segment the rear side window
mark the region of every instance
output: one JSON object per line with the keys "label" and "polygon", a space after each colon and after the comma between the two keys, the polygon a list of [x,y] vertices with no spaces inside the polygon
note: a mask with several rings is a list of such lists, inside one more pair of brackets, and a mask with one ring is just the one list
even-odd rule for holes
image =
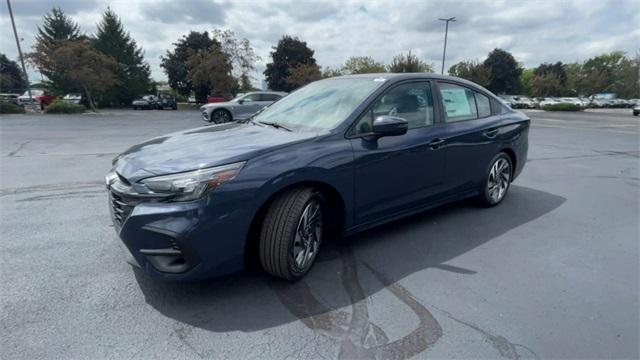
{"label": "rear side window", "polygon": [[480,93],[475,92],[475,96],[477,105],[478,115],[481,118],[491,116],[491,106],[490,101],[488,97]]}
{"label": "rear side window", "polygon": [[280,95],[274,94],[261,94],[261,101],[276,101],[280,99],[281,97]]}
{"label": "rear side window", "polygon": [[439,88],[446,116],[445,121],[448,122],[454,122],[474,119],[478,119],[478,115],[475,100],[474,91],[461,86],[448,83],[439,83]]}

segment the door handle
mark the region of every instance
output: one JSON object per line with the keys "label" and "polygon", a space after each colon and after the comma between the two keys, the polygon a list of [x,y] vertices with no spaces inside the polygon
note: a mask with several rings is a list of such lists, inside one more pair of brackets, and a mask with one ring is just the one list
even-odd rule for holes
{"label": "door handle", "polygon": [[493,130],[488,130],[484,132],[484,135],[489,138],[495,138],[497,135],[499,131],[498,129],[491,129]]}
{"label": "door handle", "polygon": [[432,150],[436,150],[443,146],[446,142],[445,140],[441,139],[433,139],[428,145]]}

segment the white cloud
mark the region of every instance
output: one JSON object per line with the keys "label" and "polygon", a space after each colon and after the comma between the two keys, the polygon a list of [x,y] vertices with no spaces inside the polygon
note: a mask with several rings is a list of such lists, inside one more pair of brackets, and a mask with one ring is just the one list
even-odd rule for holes
{"label": "white cloud", "polygon": [[[511,52],[527,67],[534,67],[542,62],[577,61],[608,51],[621,50],[634,54],[640,47],[640,32],[636,24],[640,24],[640,14],[635,0],[594,1],[588,0],[542,1],[481,1],[471,0],[431,1],[293,1],[275,1],[271,2],[194,0],[178,1],[157,0],[133,1],[42,0],[14,1],[14,12],[24,51],[30,51],[36,29],[46,11],[55,5],[59,5],[80,24],[84,32],[93,33],[103,11],[109,6],[121,17],[126,28],[143,48],[155,79],[164,79],[159,58],[178,39],[192,30],[201,31],[217,28],[231,29],[238,35],[249,39],[262,59],[255,75],[259,80],[266,63],[270,61],[271,48],[283,34],[297,36],[315,50],[315,57],[321,66],[339,67],[349,56],[368,55],[386,63],[399,52],[411,51],[440,69],[444,24],[437,18],[456,16],[458,21],[450,24],[449,41],[447,51],[447,67],[463,59],[482,59],[496,46]],[[17,55],[13,36],[0,37],[0,51],[15,59]],[[1,16],[0,25],[7,35],[11,28],[8,16]],[[2,13],[6,14],[6,4],[2,4]]]}

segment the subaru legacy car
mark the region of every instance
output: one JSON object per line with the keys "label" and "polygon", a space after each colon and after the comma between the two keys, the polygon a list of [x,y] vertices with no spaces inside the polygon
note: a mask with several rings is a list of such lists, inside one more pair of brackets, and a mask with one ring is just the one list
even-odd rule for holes
{"label": "subaru legacy car", "polygon": [[475,84],[458,78],[428,74],[374,74],[337,77],[313,82],[278,101],[247,121],[207,126],[158,137],[134,146],[115,158],[106,180],[114,228],[125,246],[129,261],[151,276],[176,280],[194,280],[230,274],[253,264],[259,265],[269,274],[288,280],[300,279],[309,271],[317,257],[324,239],[343,236],[453,201],[473,197],[486,206],[494,206],[503,201],[513,180],[518,176],[527,160],[529,120],[524,114],[511,110],[489,91]]}
{"label": "subaru legacy car", "polygon": [[262,91],[260,92],[252,92],[238,96],[234,100],[223,102],[215,102],[204,105],[200,108],[203,120],[207,122],[212,122],[216,124],[220,124],[230,122],[236,120],[244,120],[252,116],[263,108],[269,105],[287,95],[287,93],[283,92]]}

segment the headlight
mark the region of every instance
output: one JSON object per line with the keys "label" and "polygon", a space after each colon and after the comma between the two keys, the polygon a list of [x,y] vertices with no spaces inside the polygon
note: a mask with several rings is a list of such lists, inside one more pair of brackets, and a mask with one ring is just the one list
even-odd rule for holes
{"label": "headlight", "polygon": [[231,164],[188,172],[176,174],[159,176],[145,179],[141,181],[152,193],[167,195],[171,195],[171,201],[189,201],[197,199],[216,188],[222,184],[233,179],[241,169],[245,162],[239,162]]}

